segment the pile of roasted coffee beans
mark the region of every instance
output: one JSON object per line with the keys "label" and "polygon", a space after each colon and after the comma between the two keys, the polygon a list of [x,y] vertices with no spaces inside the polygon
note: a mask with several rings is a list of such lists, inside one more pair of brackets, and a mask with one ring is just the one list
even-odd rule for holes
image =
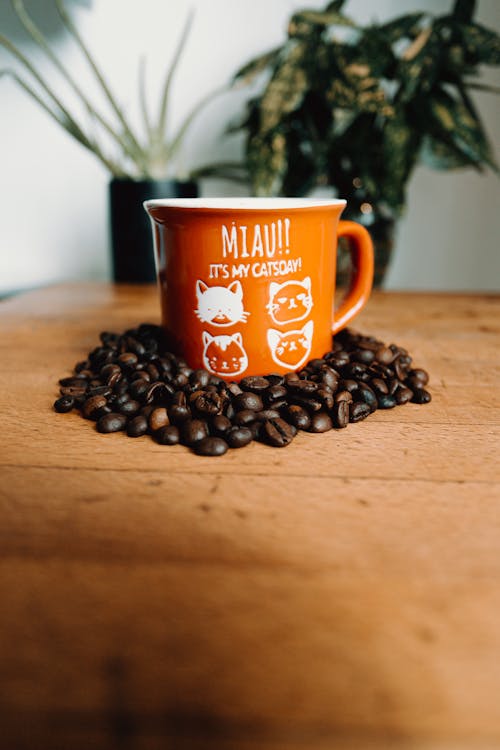
{"label": "pile of roasted coffee beans", "polygon": [[223,455],[230,448],[240,448],[255,440],[277,447],[288,446],[299,430],[320,433],[363,420],[378,409],[388,409],[410,402],[424,404],[432,399],[427,389],[428,375],[424,370],[412,367],[412,359],[406,350],[393,344],[387,346],[374,337],[362,335],[347,329],[336,335],[332,350],[319,359],[313,359],[300,371],[287,374],[245,377],[238,383],[227,383],[205,370],[191,370],[184,360],[165,350],[160,327],[143,323],[137,328],[119,334],[104,332],[100,335],[101,345],[91,351],[86,359],[75,366],[73,375],[60,380],[60,396],[53,405],[57,412],[69,412],[76,407],[86,419],[95,421],[99,433],[123,431],[132,438],[149,434],[161,445],[184,444],[200,455],[211,456]]}

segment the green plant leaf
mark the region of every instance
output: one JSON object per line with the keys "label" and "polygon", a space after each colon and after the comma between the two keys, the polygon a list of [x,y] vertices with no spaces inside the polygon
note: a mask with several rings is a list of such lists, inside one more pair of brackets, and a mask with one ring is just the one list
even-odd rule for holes
{"label": "green plant leaf", "polygon": [[309,82],[304,64],[306,50],[303,44],[295,42],[286,59],[278,66],[259,103],[260,115],[260,129],[263,134],[274,129],[279,122],[288,114],[299,107],[309,86]]}
{"label": "green plant leaf", "polygon": [[282,190],[283,180],[288,168],[288,157],[286,140],[282,133],[278,131],[263,136],[259,134],[250,137],[247,146],[247,164],[252,184],[254,195],[259,196],[268,196],[279,195]]}
{"label": "green plant leaf", "polygon": [[280,51],[278,47],[264,54],[259,56],[243,66],[234,74],[232,82],[240,82],[244,84],[252,83],[253,79],[267,68],[275,65],[278,59]]}
{"label": "green plant leaf", "polygon": [[500,36],[495,32],[475,23],[469,24],[462,24],[460,28],[464,53],[464,58],[467,63],[475,65],[477,64],[500,65]]}
{"label": "green plant leaf", "polygon": [[399,17],[379,27],[380,32],[384,35],[387,41],[391,44],[402,39],[407,38],[413,39],[420,33],[422,26],[422,21],[429,16],[421,12],[417,12]]}
{"label": "green plant leaf", "polygon": [[429,102],[429,133],[436,141],[440,141],[446,144],[451,144],[471,162],[476,164],[487,163],[492,169],[497,170],[489,143],[480,122],[475,118],[464,102],[454,98],[441,88],[433,96]]}
{"label": "green plant leaf", "polygon": [[424,137],[420,153],[420,161],[425,165],[434,169],[441,170],[445,170],[461,168],[469,166],[477,167],[478,164],[456,147],[452,142],[448,143],[438,140],[429,135]]}

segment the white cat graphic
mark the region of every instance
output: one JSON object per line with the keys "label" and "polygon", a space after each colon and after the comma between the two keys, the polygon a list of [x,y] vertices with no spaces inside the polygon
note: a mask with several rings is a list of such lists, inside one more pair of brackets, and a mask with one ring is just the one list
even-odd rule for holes
{"label": "white cat graphic", "polygon": [[309,357],[311,349],[314,324],[311,320],[304,325],[302,329],[284,332],[273,329],[267,330],[267,339],[273,360],[279,365],[292,370],[298,369]]}
{"label": "white cat graphic", "polygon": [[243,346],[243,342],[241,333],[237,333],[230,335],[223,335],[213,336],[208,331],[203,331],[202,338],[204,346],[203,355],[203,361],[206,369],[215,374],[222,376],[237,376],[244,372],[248,366],[248,357]]}
{"label": "white cat graphic", "polygon": [[269,301],[266,307],[272,319],[277,325],[281,325],[302,320],[308,316],[313,306],[313,302],[311,294],[311,279],[309,276],[300,281],[293,280],[282,283],[271,282],[269,288]]}
{"label": "white cat graphic", "polygon": [[197,308],[195,313],[201,321],[219,327],[229,326],[241,322],[245,322],[249,313],[244,310],[242,285],[238,280],[231,283],[228,287],[222,286],[216,286],[210,287],[199,279],[196,283]]}

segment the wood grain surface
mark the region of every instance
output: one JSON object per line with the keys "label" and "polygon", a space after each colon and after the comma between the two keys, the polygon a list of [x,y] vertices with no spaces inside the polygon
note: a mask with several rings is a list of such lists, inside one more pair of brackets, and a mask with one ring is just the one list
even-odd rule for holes
{"label": "wood grain surface", "polygon": [[405,346],[431,377],[432,404],[378,412],[362,423],[321,435],[300,434],[290,447],[278,450],[255,444],[220,458],[199,458],[181,447],[159,447],[149,437],[131,440],[120,434],[102,435],[76,414],[58,415],[52,409],[58,382],[94,346],[100,330],[122,330],[144,321],[159,322],[156,288],[82,284],[43,289],[0,303],[0,743],[1,749],[68,750],[115,748],[133,750],[493,750],[500,748],[500,297],[376,293],[356,323],[356,329]]}

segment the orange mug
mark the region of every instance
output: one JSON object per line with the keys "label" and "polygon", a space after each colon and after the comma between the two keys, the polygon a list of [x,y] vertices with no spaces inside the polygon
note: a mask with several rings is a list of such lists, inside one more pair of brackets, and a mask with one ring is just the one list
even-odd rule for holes
{"label": "orange mug", "polygon": [[[332,335],[345,326],[365,306],[371,290],[373,277],[373,246],[368,232],[358,223],[339,220],[346,201],[287,198],[195,198],[149,200],[143,204],[151,218],[161,299],[162,322],[170,349],[183,357],[192,368],[205,368],[219,378],[232,381],[251,375],[290,372],[301,368],[309,359],[322,357],[332,347]],[[340,236],[348,237],[353,258],[354,276],[351,286],[340,306],[334,311],[337,241]]]}

